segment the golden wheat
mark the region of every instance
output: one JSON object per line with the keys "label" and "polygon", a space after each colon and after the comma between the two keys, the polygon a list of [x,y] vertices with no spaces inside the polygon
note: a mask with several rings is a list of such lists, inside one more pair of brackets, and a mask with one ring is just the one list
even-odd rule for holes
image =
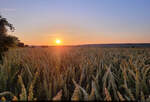
{"label": "golden wheat", "polygon": [[49,48],[24,48],[12,49],[7,53],[3,59],[3,63],[0,64],[0,100],[12,100],[22,101],[47,100],[76,100],[74,101],[83,100],[102,100],[111,101],[115,100],[119,101],[149,101],[150,92],[148,91],[150,86],[150,48],[96,48],[88,47],[90,48],[78,47],[51,47]]}

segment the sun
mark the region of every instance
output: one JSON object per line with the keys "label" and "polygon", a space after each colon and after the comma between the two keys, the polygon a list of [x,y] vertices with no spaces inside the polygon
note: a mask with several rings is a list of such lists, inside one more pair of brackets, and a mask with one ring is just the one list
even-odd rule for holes
{"label": "sun", "polygon": [[61,44],[61,40],[57,39],[56,42],[57,45],[60,45]]}

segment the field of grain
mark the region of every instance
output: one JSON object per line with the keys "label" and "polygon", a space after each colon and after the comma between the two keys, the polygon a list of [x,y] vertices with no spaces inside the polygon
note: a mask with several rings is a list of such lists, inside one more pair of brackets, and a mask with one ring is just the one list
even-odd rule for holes
{"label": "field of grain", "polygon": [[24,48],[12,49],[8,52],[5,53],[5,57],[3,58],[3,62],[0,66],[0,100],[102,100],[109,101],[114,100],[121,101],[128,100],[126,101],[133,100],[150,101],[150,48],[107,48],[69,47],[51,47],[49,48]]}

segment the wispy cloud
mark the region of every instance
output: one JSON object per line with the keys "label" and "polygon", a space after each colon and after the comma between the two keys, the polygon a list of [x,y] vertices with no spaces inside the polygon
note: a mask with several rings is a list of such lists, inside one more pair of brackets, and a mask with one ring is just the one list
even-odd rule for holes
{"label": "wispy cloud", "polygon": [[16,9],[12,8],[0,8],[0,11],[5,12],[12,12],[16,11]]}

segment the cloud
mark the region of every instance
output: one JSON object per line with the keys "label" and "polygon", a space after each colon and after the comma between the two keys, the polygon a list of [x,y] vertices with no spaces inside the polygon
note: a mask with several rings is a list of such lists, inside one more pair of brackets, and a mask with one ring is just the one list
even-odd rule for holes
{"label": "cloud", "polygon": [[5,12],[12,12],[16,11],[16,9],[12,8],[0,8],[0,11]]}

